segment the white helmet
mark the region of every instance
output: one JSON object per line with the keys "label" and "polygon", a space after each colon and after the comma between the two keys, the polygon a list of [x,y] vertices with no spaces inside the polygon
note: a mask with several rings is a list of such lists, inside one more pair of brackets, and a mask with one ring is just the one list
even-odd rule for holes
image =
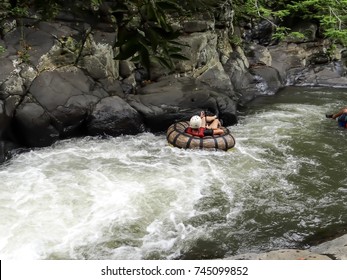
{"label": "white helmet", "polygon": [[190,127],[194,129],[196,129],[200,128],[201,124],[201,119],[198,115],[194,115],[196,116],[191,117],[190,122]]}

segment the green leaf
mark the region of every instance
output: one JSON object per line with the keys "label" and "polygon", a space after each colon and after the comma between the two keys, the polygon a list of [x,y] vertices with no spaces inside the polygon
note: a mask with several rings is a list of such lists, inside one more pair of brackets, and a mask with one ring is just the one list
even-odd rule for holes
{"label": "green leaf", "polygon": [[290,36],[292,38],[302,39],[306,37],[305,36],[303,33],[299,32],[291,32],[287,35]]}
{"label": "green leaf", "polygon": [[146,48],[142,48],[139,53],[140,62],[144,68],[145,67],[148,71],[150,68],[150,55],[147,49]]}
{"label": "green leaf", "polygon": [[143,48],[147,50],[147,52],[150,52],[151,51],[150,42],[148,41],[146,37],[140,37],[138,40],[138,45],[141,47],[139,48]]}
{"label": "green leaf", "polygon": [[170,57],[174,59],[183,60],[188,60],[190,59],[180,54],[174,53],[175,54],[170,54]]}
{"label": "green leaf", "polygon": [[136,40],[133,39],[120,47],[120,53],[113,59],[120,60],[125,60],[129,58],[134,55],[138,50],[139,52],[139,46],[136,41]]}
{"label": "green leaf", "polygon": [[283,18],[289,15],[290,15],[290,11],[286,9],[285,10],[275,11],[274,10],[273,15],[279,18]]}
{"label": "green leaf", "polygon": [[168,42],[173,45],[175,45],[187,47],[192,47],[187,43],[183,43],[171,40],[168,41]]}
{"label": "green leaf", "polygon": [[146,10],[146,14],[147,20],[153,21],[157,21],[157,15],[155,10],[153,6],[153,5],[148,4],[142,8],[145,10]]}
{"label": "green leaf", "polygon": [[168,31],[160,27],[154,27],[156,26],[152,27],[153,30],[164,39],[167,40],[174,40],[178,38],[181,34],[181,32],[179,31],[171,31],[173,30]]}
{"label": "green leaf", "polygon": [[171,70],[175,67],[174,66],[172,62],[170,61],[172,60],[168,60],[158,56],[156,56],[153,58],[163,66]]}
{"label": "green leaf", "polygon": [[124,11],[128,12],[129,8],[127,4],[126,6],[126,3],[121,3],[123,2],[127,2],[125,1],[115,1],[117,2],[113,5],[109,5],[109,10],[111,13],[117,11]]}
{"label": "green leaf", "polygon": [[134,57],[129,60],[133,62],[136,63],[140,63],[140,56],[139,55],[135,55]]}
{"label": "green leaf", "polygon": [[176,2],[170,1],[158,1],[156,4],[157,6],[163,10],[181,11],[183,11],[182,7],[177,4]]}
{"label": "green leaf", "polygon": [[182,48],[179,47],[169,46],[168,49],[170,53],[178,53],[182,51]]}
{"label": "green leaf", "polygon": [[155,52],[159,44],[161,39],[158,35],[153,29],[149,28],[146,32],[148,35],[150,41],[151,47],[152,47]]}
{"label": "green leaf", "polygon": [[114,45],[116,47],[120,47],[129,41],[129,38],[134,38],[132,37],[136,36],[136,31],[130,30],[124,27],[120,27],[118,30],[118,33],[117,40]]}

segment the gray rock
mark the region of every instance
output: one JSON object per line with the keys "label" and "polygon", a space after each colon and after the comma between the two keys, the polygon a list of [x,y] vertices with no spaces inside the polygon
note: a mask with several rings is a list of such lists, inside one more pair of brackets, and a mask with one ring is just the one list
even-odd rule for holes
{"label": "gray rock", "polygon": [[201,110],[206,110],[214,113],[218,113],[223,120],[225,125],[231,125],[236,123],[236,103],[226,94],[217,91],[193,78],[175,78],[171,76],[154,83],[149,84],[139,90],[138,95],[128,97],[129,104],[142,114],[148,127],[153,131],[164,131],[174,122],[188,119],[195,114],[199,114]]}
{"label": "gray rock", "polygon": [[[135,134],[146,129],[153,131],[165,131],[173,122],[190,118],[192,114],[197,114],[202,110],[218,113],[227,127],[237,122],[236,107],[245,104],[259,95],[274,94],[283,84],[308,85],[321,85],[347,87],[346,67],[341,63],[322,64],[326,58],[330,59],[326,50],[329,45],[326,41],[305,42],[300,44],[288,43],[268,47],[256,46],[247,58],[240,47],[234,46],[228,41],[233,33],[231,4],[228,0],[215,18],[198,15],[184,24],[176,22],[177,29],[185,28],[186,34],[178,40],[187,45],[182,52],[190,61],[175,61],[176,70],[173,75],[158,65],[153,65],[150,75],[140,67],[126,62],[120,62],[113,60],[114,52],[115,32],[110,27],[110,21],[97,23],[103,30],[91,29],[92,24],[76,22],[66,13],[61,22],[41,22],[26,18],[24,26],[12,28],[6,31],[0,43],[7,48],[0,58],[1,68],[0,74],[1,126],[2,137],[12,131],[18,137],[17,141],[29,146],[39,146],[48,145],[58,139],[79,135],[98,134],[118,135],[123,134]],[[264,45],[272,29],[263,21],[251,35],[259,41],[264,37]],[[340,49],[338,53],[334,54],[334,59],[343,58],[344,49]],[[252,28],[245,23],[244,28]]]}
{"label": "gray rock", "polygon": [[32,27],[27,27],[23,26],[7,34],[3,39],[8,47],[9,54],[16,55],[19,60],[23,62],[29,62],[35,65],[37,64],[42,55],[46,54],[51,48],[54,44],[54,38],[51,33],[45,32]]}
{"label": "gray rock", "polygon": [[12,120],[16,106],[17,106],[19,101],[19,97],[17,96],[12,96],[3,101],[1,99],[0,102],[0,139],[11,140],[12,136]]}
{"label": "gray rock", "polygon": [[119,68],[120,66],[119,72],[121,77],[126,78],[130,76],[134,71],[136,68],[133,62],[129,61],[126,61],[124,60],[119,62]]}
{"label": "gray rock", "polygon": [[51,118],[43,108],[37,104],[33,103],[30,99],[26,98],[19,107],[17,111],[16,115],[14,119],[15,125],[15,131],[21,144],[30,147],[41,147],[48,146],[52,144],[59,139],[59,133],[54,127],[51,123]]}
{"label": "gray rock", "polygon": [[291,78],[291,84],[298,86],[315,86],[338,87],[347,87],[347,78],[341,70],[344,67],[339,63],[334,62],[323,66],[317,65],[306,68],[299,72],[294,72]]}
{"label": "gray rock", "polygon": [[29,91],[37,101],[41,105],[50,112],[54,111],[58,106],[63,105],[73,96],[81,95],[85,94],[89,94],[92,88],[93,84],[92,80],[88,77],[79,69],[75,67],[64,67],[66,68],[61,68],[54,71],[47,71],[40,74],[33,82],[29,90]]}
{"label": "gray rock", "polygon": [[286,249],[285,250],[269,251],[271,252],[262,253],[258,254],[254,253],[243,254],[235,256],[225,258],[225,259],[232,260],[330,260],[332,259],[327,256],[311,252],[306,250]]}
{"label": "gray rock", "polygon": [[24,95],[24,88],[23,79],[21,78],[17,75],[12,75],[14,76],[9,76],[9,77],[0,87],[1,92],[4,93],[1,95],[5,98],[6,98],[11,95]]}
{"label": "gray rock", "polygon": [[217,42],[217,37],[215,33],[210,31],[203,33],[194,33],[189,36],[182,37],[178,40],[183,44],[188,46],[182,48],[182,54],[190,60],[177,61],[176,66],[176,71],[179,73],[194,71],[197,69],[198,72],[202,72],[204,70],[199,70],[199,68],[206,66],[206,68],[219,62],[219,56],[216,50]]}
{"label": "gray rock", "polygon": [[318,29],[317,24],[310,22],[301,21],[292,27],[291,32],[296,32],[302,34],[302,37],[296,37],[290,34],[284,39],[287,42],[301,43],[306,42],[311,42],[315,41],[316,35]]}
{"label": "gray rock", "polygon": [[264,84],[264,88],[260,88],[256,86],[258,89],[260,94],[272,95],[279,91],[283,86],[283,83],[280,76],[278,71],[275,68],[263,65],[259,65],[251,68],[250,71],[253,75],[260,78],[262,83]]}
{"label": "gray rock", "polygon": [[187,33],[204,32],[205,32],[208,30],[209,30],[213,29],[214,23],[212,22],[197,20],[195,21],[188,21],[184,23],[183,24],[183,31]]}
{"label": "gray rock", "polygon": [[207,85],[208,85],[212,88],[231,96],[235,95],[234,94],[234,89],[230,79],[226,72],[225,72],[223,67],[221,63],[220,62],[215,65],[209,68],[196,79]]}
{"label": "gray rock", "polygon": [[343,235],[343,236],[337,238],[333,240],[325,242],[317,246],[311,247],[309,251],[319,254],[329,255],[335,259],[342,260],[347,260],[347,235]]}
{"label": "gray rock", "polygon": [[0,138],[2,138],[2,136],[4,132],[4,131],[8,125],[9,123],[7,119],[8,119],[5,112],[4,106],[4,102],[0,100]]}
{"label": "gray rock", "polygon": [[103,135],[118,136],[124,134],[137,134],[144,131],[144,125],[140,115],[136,110],[131,107],[123,100],[117,96],[113,96],[102,99],[96,106],[92,113],[89,121],[87,125],[88,133],[91,135]]}
{"label": "gray rock", "polygon": [[0,164],[11,158],[15,149],[19,148],[20,147],[16,144],[12,142],[8,141],[0,140]]}
{"label": "gray rock", "polygon": [[[14,63],[10,58],[5,55],[7,54],[2,54],[0,57],[1,70],[0,73],[0,85],[3,83],[7,80],[9,76],[15,68]],[[3,90],[4,89],[0,88],[0,96],[4,95]]]}
{"label": "gray rock", "polygon": [[226,257],[225,259],[242,260],[336,260],[347,260],[347,234],[340,237],[334,239],[312,247],[306,250],[288,249],[276,250],[268,252],[260,253],[249,253]]}

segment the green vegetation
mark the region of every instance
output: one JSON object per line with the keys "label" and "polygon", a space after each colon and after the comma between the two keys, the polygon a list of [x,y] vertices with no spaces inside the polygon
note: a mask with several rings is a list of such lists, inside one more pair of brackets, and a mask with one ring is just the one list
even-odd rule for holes
{"label": "green vegetation", "polygon": [[121,60],[127,59],[132,57],[132,61],[141,63],[148,71],[152,62],[156,62],[172,70],[174,69],[174,60],[185,60],[186,58],[180,54],[182,45],[175,40],[182,34],[179,30],[175,30],[170,23],[167,15],[179,17],[190,16],[195,12],[202,11],[208,11],[213,13],[214,9],[218,8],[219,4],[226,1],[199,0],[185,1],[157,0],[135,0],[131,1],[124,1],[124,3],[118,3],[112,12],[116,19],[118,26],[118,34],[116,46],[119,47],[119,54],[114,58]]}
{"label": "green vegetation", "polygon": [[129,1],[128,4],[118,4],[112,13],[115,17],[118,24],[118,35],[116,45],[119,49],[119,53],[114,59],[124,60],[132,57],[132,61],[141,63],[146,69],[150,69],[150,65],[152,61],[156,61],[170,69],[173,69],[173,59],[186,59],[178,53],[181,51],[180,45],[175,41],[180,35],[180,31],[175,31],[168,22],[165,11],[175,11],[179,9],[175,3],[168,1],[163,2],[159,1],[144,0],[142,1]]}
{"label": "green vegetation", "polygon": [[93,27],[103,18],[107,18],[112,23],[117,34],[116,46],[119,51],[115,59],[131,59],[148,69],[153,61],[159,63],[172,70],[175,62],[173,61],[186,59],[180,53],[182,45],[178,44],[177,39],[181,34],[172,24],[172,19],[183,19],[200,13],[218,17],[219,13],[226,7],[231,8],[235,12],[234,25],[238,25],[240,21],[254,23],[260,20],[265,20],[272,24],[275,38],[280,40],[288,36],[299,38],[305,35],[291,30],[293,23],[305,20],[316,23],[319,28],[318,35],[322,37],[331,39],[333,43],[338,43],[347,46],[347,0],[280,0],[276,1],[262,0],[194,0],[187,1],[181,0],[126,0],[122,1],[116,0],[111,1],[95,0],[78,0],[74,1],[66,0],[0,0],[0,20],[9,17],[28,17],[34,9],[44,20],[54,19],[61,10],[67,11],[78,19],[88,23]]}
{"label": "green vegetation", "polygon": [[302,36],[298,34],[290,34],[291,31],[287,23],[295,21],[298,22],[306,20],[316,23],[319,28],[319,35],[325,38],[329,38],[334,42],[347,46],[347,0],[281,0],[277,1],[259,0],[235,0],[233,2],[235,6],[235,11],[237,19],[256,20],[263,19],[267,20],[273,24],[275,31],[274,37],[281,39],[288,35],[295,36]]}
{"label": "green vegetation", "polygon": [[6,50],[4,46],[0,45],[0,57]]}

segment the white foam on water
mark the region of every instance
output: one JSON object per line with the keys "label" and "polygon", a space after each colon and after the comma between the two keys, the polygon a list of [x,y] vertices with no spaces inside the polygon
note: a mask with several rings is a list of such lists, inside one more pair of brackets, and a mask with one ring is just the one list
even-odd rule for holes
{"label": "white foam on water", "polygon": [[[205,157],[211,154],[204,151],[185,151],[168,147],[163,136],[159,137],[151,134],[144,134],[137,137],[123,137],[105,140],[88,138],[77,140],[63,141],[47,149],[42,149],[19,155],[0,171],[4,183],[1,187],[2,220],[7,221],[2,225],[1,242],[1,256],[5,258],[89,258],[105,256],[92,256],[82,248],[110,242],[119,237],[114,234],[128,231],[130,246],[124,245],[113,249],[107,247],[106,257],[127,258],[136,258],[143,257],[149,249],[165,251],[174,246],[175,241],[187,235],[187,230],[182,227],[182,220],[194,215],[194,204],[201,196],[202,185],[213,181],[214,175],[208,161]],[[105,254],[104,249],[98,249],[101,254]],[[130,232],[135,229],[139,234]]]}
{"label": "white foam on water", "polygon": [[[237,126],[229,127],[236,140],[236,147],[229,152],[217,151],[183,150],[168,146],[164,135],[144,134],[101,139],[89,137],[58,142],[51,147],[36,150],[18,155],[0,168],[0,257],[6,259],[152,259],[179,258],[181,254],[192,251],[198,240],[210,240],[222,248],[229,248],[229,254],[250,250],[270,249],[277,246],[290,246],[311,229],[330,222],[324,219],[324,210],[330,215],[333,207],[345,207],[344,203],[346,176],[332,170],[335,166],[327,161],[338,161],[346,155],[345,151],[337,148],[334,142],[322,138],[326,129],[337,137],[344,137],[342,133],[329,128],[329,124],[322,121],[328,105],[321,106],[308,104],[279,103],[270,107],[266,106],[242,118]],[[336,174],[340,176],[335,191],[334,186]],[[323,168],[328,163],[329,167]]]}

